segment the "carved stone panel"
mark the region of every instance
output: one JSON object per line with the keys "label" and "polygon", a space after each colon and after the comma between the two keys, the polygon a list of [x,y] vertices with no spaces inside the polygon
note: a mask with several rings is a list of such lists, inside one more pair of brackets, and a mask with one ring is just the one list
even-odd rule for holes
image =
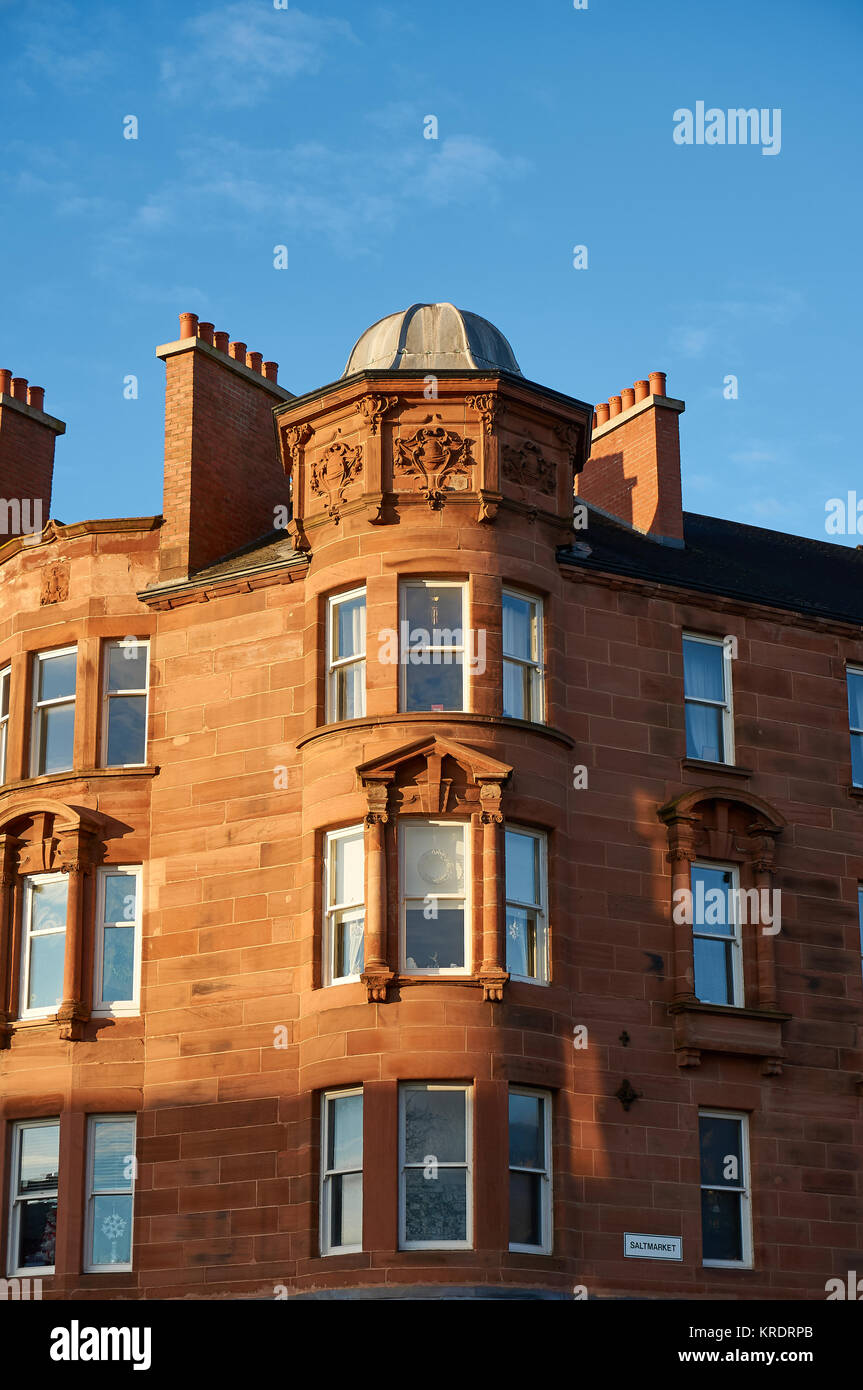
{"label": "carved stone panel", "polygon": [[315,458],[311,469],[310,482],[311,491],[322,498],[328,515],[338,524],[347,488],[362,471],[362,445],[352,446],[343,441],[337,440]]}
{"label": "carved stone panel", "polygon": [[447,429],[443,424],[440,415],[433,415],[431,422],[421,427],[407,438],[396,440],[394,447],[394,473],[412,476],[419,480],[419,491],[431,508],[441,508],[449,491],[473,490],[476,463],[471,454],[473,441]]}
{"label": "carved stone panel", "polygon": [[556,489],[556,465],[554,461],[547,459],[538,446],[529,440],[519,446],[505,445],[502,451],[502,472],[505,480],[522,486],[532,491],[553,496]]}

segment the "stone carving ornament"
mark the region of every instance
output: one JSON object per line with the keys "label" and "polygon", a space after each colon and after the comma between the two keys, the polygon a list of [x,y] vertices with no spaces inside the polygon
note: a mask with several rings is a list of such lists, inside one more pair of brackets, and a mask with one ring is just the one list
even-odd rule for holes
{"label": "stone carving ornament", "polygon": [[463,488],[469,488],[471,480],[469,469],[475,467],[475,461],[471,456],[472,441],[446,429],[439,415],[435,415],[431,423],[421,427],[409,438],[396,440],[394,448],[394,463],[396,468],[420,479],[420,493],[432,508],[440,508],[445,501],[447,492],[458,486],[457,480],[463,480]]}

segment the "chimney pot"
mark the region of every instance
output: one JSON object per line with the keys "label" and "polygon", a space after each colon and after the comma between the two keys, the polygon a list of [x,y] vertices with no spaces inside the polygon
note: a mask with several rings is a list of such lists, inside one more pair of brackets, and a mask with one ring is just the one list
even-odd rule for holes
{"label": "chimney pot", "polygon": [[665,397],[666,393],[666,373],[662,372],[649,372],[650,390],[652,394]]}
{"label": "chimney pot", "polygon": [[30,386],[28,390],[28,404],[32,407],[41,411],[44,411],[44,388],[36,386]]}
{"label": "chimney pot", "polygon": [[213,323],[207,322],[198,322],[198,337],[207,344],[212,345],[213,341],[214,327]]}
{"label": "chimney pot", "polygon": [[263,374],[268,381],[277,382],[278,370],[278,363],[271,361],[265,361],[262,365]]}
{"label": "chimney pot", "polygon": [[609,398],[609,413],[611,418],[617,416],[621,411],[621,396],[613,396]]}
{"label": "chimney pot", "polygon": [[632,407],[635,402],[635,395],[634,388],[623,388],[621,394],[622,410],[625,411]]}
{"label": "chimney pot", "polygon": [[238,341],[234,341],[229,344],[229,354],[233,359],[238,360],[244,363],[247,347],[245,343]]}
{"label": "chimney pot", "polygon": [[11,394],[11,382],[12,378],[11,371],[7,369],[0,369],[0,394]]}
{"label": "chimney pot", "polygon": [[600,426],[608,422],[609,416],[609,406],[607,402],[597,403],[595,412],[597,425]]}
{"label": "chimney pot", "polygon": [[26,378],[16,378],[12,377],[12,393],[13,397],[19,400],[26,401],[28,383]]}
{"label": "chimney pot", "polygon": [[228,353],[229,332],[214,331],[214,346],[220,351]]}
{"label": "chimney pot", "polygon": [[197,337],[197,332],[198,316],[193,313],[186,312],[179,315],[181,339],[192,338]]}
{"label": "chimney pot", "polygon": [[262,363],[262,354],[258,352],[250,351],[246,355],[246,366],[257,373],[261,373]]}
{"label": "chimney pot", "polygon": [[634,397],[635,403],[642,401],[650,394],[650,387],[647,380],[642,379],[634,382]]}

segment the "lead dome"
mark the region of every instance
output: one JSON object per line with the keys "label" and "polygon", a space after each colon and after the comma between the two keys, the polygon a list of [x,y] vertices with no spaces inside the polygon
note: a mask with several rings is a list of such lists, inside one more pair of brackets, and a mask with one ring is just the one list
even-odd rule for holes
{"label": "lead dome", "polygon": [[342,376],[348,377],[362,371],[444,371],[449,370],[498,371],[522,375],[510,344],[504,335],[488,319],[445,302],[436,304],[420,303],[383,318],[366,329],[355,343]]}

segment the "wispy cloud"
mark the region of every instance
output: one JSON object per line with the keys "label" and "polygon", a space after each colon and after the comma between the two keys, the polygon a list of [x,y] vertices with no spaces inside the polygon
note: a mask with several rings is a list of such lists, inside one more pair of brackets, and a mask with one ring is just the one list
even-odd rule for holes
{"label": "wispy cloud", "polygon": [[337,18],[311,15],[293,7],[278,10],[271,4],[232,3],[203,11],[183,25],[183,44],[165,51],[160,68],[161,77],[170,95],[177,99],[193,99],[222,107],[248,107],[261,99],[275,83],[319,71],[334,44],[358,41],[349,23]]}
{"label": "wispy cloud", "polygon": [[[181,170],[146,196],[136,207],[108,220],[99,233],[98,261],[104,273],[137,262],[159,236],[180,237],[188,226],[188,208],[206,208],[209,226],[218,227],[221,240],[257,241],[263,248],[293,238],[325,237],[344,255],[359,255],[378,242],[381,233],[415,217],[419,208],[494,202],[508,180],[520,177],[529,165],[522,159],[509,157],[478,136],[453,136],[432,150],[419,133],[374,159],[366,149],[336,148],[319,141],[303,142],[277,151],[213,137],[188,146],[181,155]],[[273,168],[289,167],[290,180],[272,177]]]}
{"label": "wispy cloud", "polygon": [[739,328],[744,325],[750,330],[754,327],[781,328],[792,322],[803,311],[805,300],[799,290],[780,287],[767,293],[696,302],[687,308],[685,315],[672,329],[671,336],[672,345],[680,355],[692,359],[702,357],[709,349],[727,351]]}

